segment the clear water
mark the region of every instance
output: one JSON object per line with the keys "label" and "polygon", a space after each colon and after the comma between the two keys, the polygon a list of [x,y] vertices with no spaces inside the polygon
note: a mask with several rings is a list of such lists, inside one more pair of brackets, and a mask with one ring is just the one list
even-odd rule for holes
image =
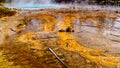
{"label": "clear water", "polygon": [[61,6],[56,5],[12,5],[14,6],[10,5],[4,5],[9,8],[24,9],[37,9],[50,8],[57,8]]}

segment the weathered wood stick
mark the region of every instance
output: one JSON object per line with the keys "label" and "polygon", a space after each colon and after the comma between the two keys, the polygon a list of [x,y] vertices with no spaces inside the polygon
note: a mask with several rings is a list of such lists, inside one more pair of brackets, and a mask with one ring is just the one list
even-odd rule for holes
{"label": "weathered wood stick", "polygon": [[48,48],[50,51],[56,58],[63,66],[64,68],[68,68],[66,64],[59,58],[52,48]]}

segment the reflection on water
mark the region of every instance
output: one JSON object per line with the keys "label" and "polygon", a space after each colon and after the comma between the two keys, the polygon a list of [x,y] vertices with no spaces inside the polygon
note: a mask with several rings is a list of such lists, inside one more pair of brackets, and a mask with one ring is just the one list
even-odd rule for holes
{"label": "reflection on water", "polygon": [[[83,20],[81,21],[83,24],[79,26],[83,28],[83,30],[84,30],[88,29],[88,31],[91,32],[98,34],[100,34],[106,36],[111,35],[109,34],[113,34],[117,35],[115,34],[119,35],[119,31],[120,25],[119,17],[115,20],[114,20],[106,18],[99,18],[87,21],[88,20]],[[97,22],[97,24],[92,24],[95,22]],[[89,31],[90,28],[92,30]],[[87,29],[85,29],[85,28],[86,28]]]}
{"label": "reflection on water", "polygon": [[[101,48],[107,50],[113,51],[114,53],[118,53],[119,55],[120,51],[119,52],[120,45],[119,47],[120,43],[120,28],[119,30],[120,26],[120,17],[117,17],[117,19],[103,18],[96,18],[92,20],[87,20],[89,21],[85,20],[80,21],[82,22],[82,25],[80,25],[81,29],[82,32],[78,34],[77,35],[77,36],[81,42],[82,40],[83,42],[82,44],[86,44],[88,46],[86,47],[99,48],[97,49]],[[94,24],[92,23],[97,22]],[[87,42],[84,42],[85,40]],[[86,36],[87,34],[87,38]],[[83,39],[80,39],[81,38]]]}

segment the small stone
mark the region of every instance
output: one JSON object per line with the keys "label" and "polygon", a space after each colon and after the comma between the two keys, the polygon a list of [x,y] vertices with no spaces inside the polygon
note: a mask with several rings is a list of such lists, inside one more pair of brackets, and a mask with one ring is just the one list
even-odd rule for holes
{"label": "small stone", "polygon": [[60,32],[65,32],[67,31],[62,29],[60,30],[58,31]]}
{"label": "small stone", "polygon": [[72,31],[70,27],[69,26],[66,30],[66,32],[71,32]]}
{"label": "small stone", "polygon": [[36,48],[29,48],[32,50],[36,50]]}

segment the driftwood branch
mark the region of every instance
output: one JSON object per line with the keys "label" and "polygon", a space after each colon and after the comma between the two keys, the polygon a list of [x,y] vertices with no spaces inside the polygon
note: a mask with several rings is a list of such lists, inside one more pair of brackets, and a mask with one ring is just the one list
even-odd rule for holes
{"label": "driftwood branch", "polygon": [[68,68],[66,64],[59,58],[52,48],[48,48],[49,50],[56,58],[63,66],[64,68]]}

